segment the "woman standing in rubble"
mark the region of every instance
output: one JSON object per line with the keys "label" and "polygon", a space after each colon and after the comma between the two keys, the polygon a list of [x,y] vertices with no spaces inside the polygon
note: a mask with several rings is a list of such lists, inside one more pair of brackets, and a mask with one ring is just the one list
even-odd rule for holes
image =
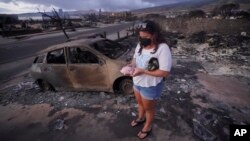
{"label": "woman standing in rubble", "polygon": [[131,126],[134,127],[143,123],[145,123],[141,131],[136,135],[141,139],[145,138],[149,135],[152,130],[152,124],[153,120],[156,110],[156,105],[157,99],[159,99],[161,95],[162,90],[164,86],[164,77],[167,77],[169,75],[172,63],[172,59],[170,50],[168,46],[164,41],[161,35],[161,32],[159,27],[156,23],[152,21],[147,20],[139,25],[139,43],[136,48],[132,63],[128,66],[135,68],[132,74],[133,78],[134,88],[134,92],[138,105],[138,115],[137,119],[136,119],[131,122]]}

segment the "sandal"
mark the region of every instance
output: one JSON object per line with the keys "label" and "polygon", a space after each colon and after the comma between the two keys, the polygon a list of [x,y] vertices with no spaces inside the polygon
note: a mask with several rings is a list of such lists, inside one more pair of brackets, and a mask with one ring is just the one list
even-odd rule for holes
{"label": "sandal", "polygon": [[[146,121],[145,117],[144,119],[136,119],[131,122],[131,125],[132,127],[136,127],[136,126],[140,125]],[[132,124],[133,122],[134,124],[133,126]]]}
{"label": "sandal", "polygon": [[138,134],[137,137],[140,139],[144,139],[149,136],[152,130],[152,126],[151,129],[148,131],[142,131],[142,129],[139,133],[143,134],[147,134],[145,136],[141,138]]}

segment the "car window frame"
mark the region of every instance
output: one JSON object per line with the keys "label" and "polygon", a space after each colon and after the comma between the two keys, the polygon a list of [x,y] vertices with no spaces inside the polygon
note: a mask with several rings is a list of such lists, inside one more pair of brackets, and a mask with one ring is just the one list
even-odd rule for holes
{"label": "car window frame", "polygon": [[[33,64],[41,64],[45,63],[46,55],[47,54],[43,54],[36,56],[33,62]],[[43,57],[42,62],[37,62],[40,57]]]}
{"label": "car window frame", "polygon": [[[67,63],[67,54],[65,48],[65,47],[61,48],[54,49],[46,52],[46,54],[45,59],[46,57],[45,63],[48,65],[67,65],[68,61]],[[65,62],[66,63],[48,63],[48,59],[47,61],[48,57],[47,59],[49,53],[54,51],[61,50],[62,49],[63,51]]]}
{"label": "car window frame", "polygon": [[[95,64],[99,64],[100,60],[99,54],[97,53],[95,52],[97,51],[93,51],[86,46],[73,46],[69,47],[65,47],[68,49],[66,49],[67,51],[67,58],[68,64],[75,65],[81,65],[85,64],[88,65]],[[96,56],[97,60],[97,63],[72,63],[70,59],[70,49],[73,48],[79,48],[83,51],[87,51],[91,53]]]}

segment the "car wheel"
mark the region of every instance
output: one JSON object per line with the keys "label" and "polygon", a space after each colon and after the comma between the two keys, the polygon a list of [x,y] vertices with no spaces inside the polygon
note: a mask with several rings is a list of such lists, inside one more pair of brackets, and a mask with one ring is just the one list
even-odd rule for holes
{"label": "car wheel", "polygon": [[126,78],[126,79],[121,80],[119,84],[119,90],[121,93],[128,94],[132,94],[133,92],[133,81],[130,79]]}
{"label": "car wheel", "polygon": [[55,91],[54,87],[48,82],[45,80],[39,80],[38,83],[38,85],[42,92],[43,91]]}

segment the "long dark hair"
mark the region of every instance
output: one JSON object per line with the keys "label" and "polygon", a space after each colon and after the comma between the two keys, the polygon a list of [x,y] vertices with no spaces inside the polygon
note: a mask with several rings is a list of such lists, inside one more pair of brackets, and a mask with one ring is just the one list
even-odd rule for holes
{"label": "long dark hair", "polygon": [[[166,43],[165,39],[163,37],[161,29],[159,25],[153,21],[149,20],[147,20],[142,23],[144,24],[147,26],[143,28],[142,25],[140,28],[139,26],[138,34],[141,30],[143,32],[147,32],[151,34],[152,36],[152,40],[153,44],[157,45],[156,46],[153,52],[150,53],[153,54],[157,52],[159,45],[159,44],[164,43]],[[138,44],[140,45],[139,51],[138,52],[140,56],[143,48],[142,45]]]}

